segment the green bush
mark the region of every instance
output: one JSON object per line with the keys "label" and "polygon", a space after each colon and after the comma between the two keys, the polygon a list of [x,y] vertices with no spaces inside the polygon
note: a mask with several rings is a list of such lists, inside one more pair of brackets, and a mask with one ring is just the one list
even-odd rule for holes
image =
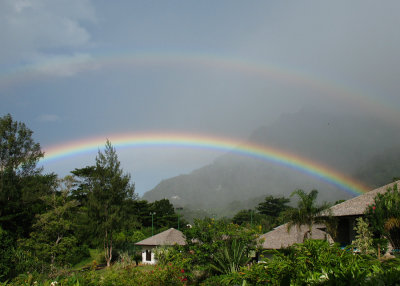
{"label": "green bush", "polygon": [[368,285],[374,286],[393,285],[400,285],[400,259],[389,259],[389,260],[382,262],[381,267],[375,269],[374,273],[373,273],[369,282]]}
{"label": "green bush", "polygon": [[229,240],[225,241],[225,245],[216,252],[214,254],[212,258],[213,262],[211,263],[211,267],[219,273],[226,274],[238,272],[241,267],[246,265],[250,260],[248,253],[249,251],[246,245],[240,241],[234,240]]}
{"label": "green bush", "polygon": [[377,194],[374,200],[374,204],[370,205],[367,209],[365,213],[366,217],[370,223],[375,235],[379,238],[383,238],[384,237],[388,239],[394,248],[400,249],[400,192],[396,183],[394,186],[388,189],[385,193],[381,194]]}
{"label": "green bush", "polygon": [[244,273],[242,272],[234,272],[232,273],[220,275],[212,276],[208,278],[199,285],[210,286],[233,285],[245,285],[246,282],[244,282],[243,277]]}
{"label": "green bush", "polygon": [[[266,262],[252,265],[250,269],[242,268],[240,274],[241,279],[250,285],[350,285],[365,285],[376,271],[380,269],[380,263],[372,257],[363,255],[356,255],[350,250],[343,250],[337,246],[331,246],[328,242],[319,240],[307,240],[302,244],[297,244],[283,251],[276,251],[274,257]],[[226,284],[231,285],[238,284],[239,281],[232,279],[232,284]]]}
{"label": "green bush", "polygon": [[9,234],[9,233],[4,230],[0,227],[0,246],[1,244],[0,251],[0,281],[3,281],[11,277],[13,266],[12,260],[14,253],[14,242],[12,238]]}
{"label": "green bush", "polygon": [[[9,285],[38,285],[49,286],[53,281],[57,281],[57,286],[76,286],[80,285],[89,286],[124,286],[128,285],[147,286],[169,285],[172,286],[186,285],[188,278],[186,272],[182,269],[171,264],[164,267],[153,266],[139,267],[115,267],[108,268],[98,271],[92,270],[78,274],[67,275],[64,277],[59,277],[49,280],[43,280],[38,277],[31,276],[21,277]],[[34,281],[39,281],[35,284]]]}
{"label": "green bush", "polygon": [[218,267],[219,264],[218,260],[226,260],[224,252],[227,248],[229,253],[230,252],[233,241],[238,245],[245,247],[246,258],[251,251],[255,251],[257,248],[257,239],[259,235],[255,229],[247,228],[222,220],[216,220],[209,218],[201,220],[196,220],[191,228],[185,230],[186,239],[187,245],[183,247],[183,251],[191,255],[192,263],[203,270],[209,275],[216,272],[215,267],[210,266],[213,264]]}

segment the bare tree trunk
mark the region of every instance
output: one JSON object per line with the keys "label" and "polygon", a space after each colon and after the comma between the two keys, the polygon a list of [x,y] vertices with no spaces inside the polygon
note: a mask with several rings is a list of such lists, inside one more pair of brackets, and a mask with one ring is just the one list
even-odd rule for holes
{"label": "bare tree trunk", "polygon": [[112,258],[112,239],[111,234],[109,238],[108,233],[108,231],[106,230],[104,242],[105,258],[106,259],[107,267],[110,267]]}

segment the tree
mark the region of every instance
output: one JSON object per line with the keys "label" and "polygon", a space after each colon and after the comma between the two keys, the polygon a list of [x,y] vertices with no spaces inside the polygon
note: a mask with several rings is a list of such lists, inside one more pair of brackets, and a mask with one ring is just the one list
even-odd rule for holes
{"label": "tree", "polygon": [[299,199],[297,207],[288,211],[287,215],[288,223],[288,232],[294,226],[299,228],[303,225],[308,226],[308,231],[304,235],[303,241],[308,237],[312,238],[312,228],[314,224],[319,223],[331,223],[331,218],[327,212],[330,205],[326,203],[320,205],[316,205],[316,201],[318,193],[316,189],[307,194],[302,190],[300,189],[293,192],[290,196],[297,195]]}
{"label": "tree", "polygon": [[379,237],[386,237],[394,248],[400,249],[400,193],[398,189],[398,184],[394,184],[393,187],[389,188],[384,194],[377,194],[374,200],[374,204],[368,206],[365,215],[368,220],[375,235]]}
{"label": "tree", "polygon": [[99,151],[96,159],[96,163],[95,167],[89,175],[91,180],[91,188],[87,196],[88,202],[88,213],[90,218],[97,223],[96,233],[101,236],[103,240],[103,244],[107,266],[111,264],[113,248],[113,234],[120,231],[122,223],[121,208],[125,200],[133,197],[134,193],[134,185],[130,183],[130,175],[123,173],[115,150],[111,144],[107,139],[104,152]]}
{"label": "tree", "polygon": [[268,219],[265,218],[265,216],[252,210],[242,210],[235,214],[236,215],[232,218],[232,222],[235,224],[242,225],[255,225],[266,224],[268,220]]}
{"label": "tree", "polygon": [[356,239],[352,241],[352,244],[363,254],[372,254],[374,253],[373,244],[373,235],[369,228],[368,223],[368,222],[361,217],[360,217],[356,219],[356,225],[354,228],[357,234],[356,235]]}
{"label": "tree", "polygon": [[14,121],[11,115],[8,114],[0,118],[0,226],[5,230],[13,234],[17,237],[25,237],[29,234],[31,225],[36,214],[44,211],[43,204],[39,197],[50,193],[52,187],[57,183],[55,174],[41,175],[42,169],[36,167],[37,163],[44,155],[40,148],[40,143],[35,143],[32,137],[33,132],[26,127],[24,123]]}
{"label": "tree", "polygon": [[[172,205],[168,199],[161,199],[149,204],[150,213],[151,212],[152,212],[156,213],[154,223],[155,227],[160,228],[164,227],[167,228],[173,227],[177,227],[178,216],[175,212],[174,206]],[[147,216],[151,217],[148,213]],[[182,222],[183,224],[186,222]]]}
{"label": "tree", "polygon": [[41,214],[36,215],[36,221],[33,227],[33,231],[30,238],[23,241],[22,245],[32,251],[40,260],[50,264],[52,267],[56,266],[62,266],[69,263],[75,263],[82,257],[79,253],[78,241],[74,234],[75,228],[73,217],[79,203],[76,200],[70,199],[70,189],[71,177],[67,177],[60,181],[60,185],[64,183],[66,187],[60,190],[54,190],[52,194],[42,198],[46,205],[47,211]]}
{"label": "tree", "polygon": [[0,172],[12,172],[19,176],[25,176],[37,174],[40,170],[35,167],[39,159],[43,157],[44,153],[41,151],[40,144],[33,141],[32,136],[33,132],[26,127],[24,123],[13,121],[12,116],[8,114],[0,119]]}
{"label": "tree", "polygon": [[267,231],[273,227],[283,224],[285,221],[284,213],[292,208],[286,204],[290,203],[290,198],[280,197],[275,197],[271,195],[265,197],[264,201],[258,204],[257,211],[258,209],[259,213],[265,216],[263,226]]}
{"label": "tree", "polygon": [[290,207],[286,205],[290,202],[290,198],[280,197],[275,197],[271,195],[270,195],[266,197],[265,198],[264,202],[259,203],[257,210],[262,214],[270,216],[276,218],[283,212],[289,209]]}

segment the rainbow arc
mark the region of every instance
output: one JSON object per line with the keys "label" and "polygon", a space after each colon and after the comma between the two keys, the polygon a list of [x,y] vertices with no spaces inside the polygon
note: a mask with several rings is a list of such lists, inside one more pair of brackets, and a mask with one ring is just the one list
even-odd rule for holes
{"label": "rainbow arc", "polygon": [[[353,196],[362,194],[369,190],[362,183],[318,162],[313,161],[290,152],[264,145],[257,144],[249,142],[240,142],[233,139],[199,134],[143,133],[141,134],[119,134],[108,136],[113,146],[117,148],[164,148],[168,147],[185,148],[194,148],[206,150],[217,150],[225,152],[232,152],[239,155],[258,159],[289,168],[326,182],[339,188],[353,195]],[[45,148],[45,156],[40,163],[46,163],[95,151],[102,148],[107,140],[104,138],[87,138],[89,139],[80,140]]]}

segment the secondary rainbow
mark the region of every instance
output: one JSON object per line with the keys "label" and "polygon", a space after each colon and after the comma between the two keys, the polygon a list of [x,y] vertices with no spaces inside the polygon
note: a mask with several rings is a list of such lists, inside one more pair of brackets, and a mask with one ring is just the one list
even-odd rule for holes
{"label": "secondary rainbow", "polygon": [[[337,171],[322,164],[297,155],[284,150],[274,148],[249,142],[241,142],[233,139],[206,135],[192,134],[182,134],[160,133],[155,134],[144,133],[140,134],[119,134],[107,136],[115,148],[138,148],[161,147],[192,148],[216,150],[233,153],[266,161],[293,169],[319,179],[337,187],[353,195],[359,195],[367,191],[367,187],[355,180]],[[60,145],[44,148],[45,156],[41,161],[42,164],[65,158],[96,151],[104,147],[106,139],[105,137],[99,137],[70,142]]]}
{"label": "secondary rainbow", "polygon": [[316,90],[315,97],[323,95],[335,100],[339,99],[349,105],[362,106],[365,112],[370,112],[388,119],[395,123],[399,122],[399,112],[397,106],[389,102],[385,102],[377,95],[351,88],[331,79],[324,78],[320,75],[308,73],[307,71],[290,67],[280,66],[268,63],[260,63],[234,55],[224,55],[186,51],[175,52],[161,51],[146,51],[124,52],[86,55],[78,55],[74,57],[62,57],[57,60],[47,60],[30,65],[19,66],[12,70],[0,71],[0,85],[19,84],[26,80],[51,76],[70,76],[82,72],[95,72],[99,70],[113,70],[121,67],[144,68],[161,67],[169,69],[174,67],[195,68],[205,68],[211,70],[221,70],[225,72],[235,72],[249,76],[278,81],[285,84],[303,86]]}

